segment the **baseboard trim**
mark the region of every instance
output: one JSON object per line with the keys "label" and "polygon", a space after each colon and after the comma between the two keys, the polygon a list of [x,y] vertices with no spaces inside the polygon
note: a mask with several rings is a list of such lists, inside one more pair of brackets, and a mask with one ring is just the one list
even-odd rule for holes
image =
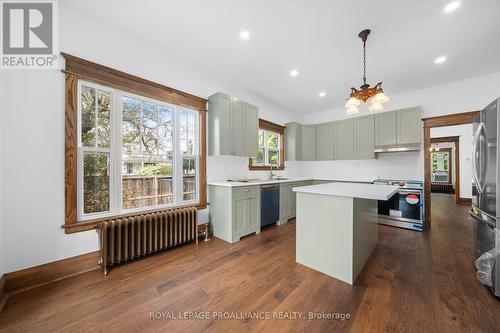
{"label": "baseboard trim", "polygon": [[1,312],[6,301],[7,296],[6,291],[6,287],[5,289],[6,283],[6,279],[5,275],[2,275],[0,278],[0,312]]}
{"label": "baseboard trim", "polygon": [[96,251],[90,253],[68,258],[29,268],[9,273],[4,275],[5,281],[4,293],[9,295],[56,281],[99,268],[98,261],[100,257],[100,251]]}
{"label": "baseboard trim", "polygon": [[470,198],[464,198],[460,197],[459,200],[459,204],[462,205],[471,205],[472,203],[472,199]]}

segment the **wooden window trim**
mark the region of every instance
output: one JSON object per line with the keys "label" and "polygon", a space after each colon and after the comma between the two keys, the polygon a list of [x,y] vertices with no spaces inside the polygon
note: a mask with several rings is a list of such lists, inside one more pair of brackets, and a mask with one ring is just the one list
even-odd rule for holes
{"label": "wooden window trim", "polygon": [[[280,165],[274,170],[285,170],[284,160],[285,161],[284,151],[285,127],[280,125],[263,119],[259,119],[259,129],[268,130],[280,134]],[[249,170],[269,170],[271,166],[262,166],[252,165],[252,158],[249,158],[249,165],[248,163]]]}
{"label": "wooden window trim", "polygon": [[199,167],[199,204],[180,206],[169,208],[173,209],[181,207],[195,207],[201,210],[207,206],[206,189],[207,180],[206,175],[206,99],[196,96],[156,83],[95,63],[64,53],[60,53],[65,59],[65,105],[65,222],[62,226],[66,233],[71,233],[95,229],[101,222],[117,218],[134,215],[169,210],[164,208],[160,209],[144,210],[139,213],[125,214],[109,217],[79,222],[77,216],[77,141],[78,83],[79,79],[90,81],[110,87],[177,105],[187,107],[199,111],[200,144]]}

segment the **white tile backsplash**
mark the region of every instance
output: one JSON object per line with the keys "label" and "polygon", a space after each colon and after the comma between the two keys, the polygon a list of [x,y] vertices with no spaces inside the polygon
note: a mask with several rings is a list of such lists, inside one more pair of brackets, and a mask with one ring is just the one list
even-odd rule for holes
{"label": "white tile backsplash", "polygon": [[[289,177],[309,177],[319,179],[360,180],[365,181],[370,181],[378,178],[401,179],[423,180],[423,156],[422,151],[417,151],[413,152],[382,153],[377,155],[377,159],[367,160],[346,160],[324,161],[286,161],[284,171],[277,171],[278,174]],[[244,157],[226,156],[208,156],[207,163],[207,174],[208,182],[213,182],[222,181],[233,178],[264,178],[268,177],[270,171],[252,171],[248,170],[248,159]]]}

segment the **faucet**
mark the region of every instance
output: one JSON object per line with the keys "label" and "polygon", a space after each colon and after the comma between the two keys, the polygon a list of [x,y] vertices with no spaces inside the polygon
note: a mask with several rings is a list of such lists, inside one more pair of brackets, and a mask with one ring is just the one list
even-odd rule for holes
{"label": "faucet", "polygon": [[272,160],[270,163],[270,180],[274,179],[275,174],[273,174],[273,170],[272,167],[273,169],[273,164],[275,164],[274,160],[273,162]]}

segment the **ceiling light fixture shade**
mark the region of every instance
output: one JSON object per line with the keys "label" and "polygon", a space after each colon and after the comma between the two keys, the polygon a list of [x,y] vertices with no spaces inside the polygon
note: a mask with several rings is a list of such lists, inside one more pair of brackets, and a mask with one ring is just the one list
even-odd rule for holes
{"label": "ceiling light fixture shade", "polygon": [[352,97],[348,99],[345,105],[346,108],[354,107],[358,107],[361,103],[361,102],[358,98],[354,97]]}
{"label": "ceiling light fixture shade", "polygon": [[376,103],[383,104],[389,101],[389,97],[384,94],[386,93],[382,92],[378,92],[374,97],[373,96],[372,103]]}
{"label": "ceiling light fixture shade", "polygon": [[383,105],[381,103],[377,103],[373,101],[369,108],[369,109],[370,112],[374,112],[383,111]]}
{"label": "ceiling light fixture shade", "polygon": [[347,108],[346,112],[348,115],[352,115],[357,114],[359,113],[359,109],[356,107],[350,107],[348,108]]}
{"label": "ceiling light fixture shade", "polygon": [[347,109],[346,114],[353,114],[351,109],[349,113],[349,109],[356,107],[356,109],[360,105],[361,101],[366,102],[368,99],[373,98],[372,106],[370,108],[371,112],[384,110],[382,104],[389,101],[389,97],[387,96],[382,88],[382,82],[377,83],[374,87],[370,87],[370,86],[366,81],[366,41],[371,30],[365,29],[358,34],[358,38],[359,36],[363,42],[363,84],[361,85],[359,90],[355,88],[351,88],[350,96],[345,105]]}

